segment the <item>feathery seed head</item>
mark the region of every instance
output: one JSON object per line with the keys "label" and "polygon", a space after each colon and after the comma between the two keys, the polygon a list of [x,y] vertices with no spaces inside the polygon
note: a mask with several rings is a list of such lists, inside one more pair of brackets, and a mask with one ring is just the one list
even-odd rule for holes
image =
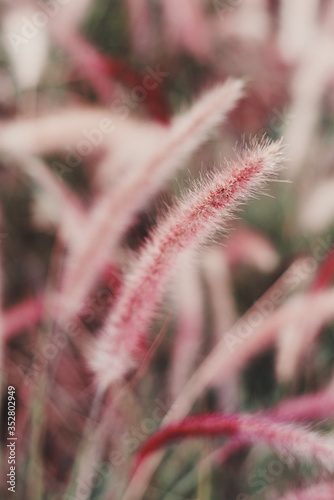
{"label": "feathery seed head", "polygon": [[264,139],[258,143],[254,143],[249,147],[222,171],[217,171],[203,185],[199,186],[171,210],[169,214],[160,223],[147,242],[126,281],[113,310],[100,336],[91,350],[88,363],[96,375],[99,387],[103,389],[110,384],[119,380],[136,366],[143,340],[147,335],[148,327],[161,300],[171,274],[176,267],[182,254],[193,249],[208,238],[212,237],[238,203],[243,202],[262,187],[267,179],[276,173],[281,156],[281,147],[279,142],[274,143]]}

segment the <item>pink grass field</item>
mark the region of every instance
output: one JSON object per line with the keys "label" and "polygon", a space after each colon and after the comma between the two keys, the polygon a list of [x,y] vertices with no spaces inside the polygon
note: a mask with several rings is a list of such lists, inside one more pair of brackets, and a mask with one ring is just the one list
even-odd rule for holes
{"label": "pink grass field", "polygon": [[334,2],[330,0],[23,0],[0,0],[0,282],[1,500],[334,500]]}

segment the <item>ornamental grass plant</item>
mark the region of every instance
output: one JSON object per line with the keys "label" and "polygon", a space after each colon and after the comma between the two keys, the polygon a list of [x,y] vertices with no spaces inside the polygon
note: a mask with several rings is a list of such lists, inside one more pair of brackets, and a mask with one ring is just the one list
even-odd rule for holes
{"label": "ornamental grass plant", "polygon": [[1,498],[28,500],[334,500],[334,281],[334,145],[334,3],[330,0],[119,0],[100,2],[92,0],[0,0],[0,297],[2,441],[1,452]]}

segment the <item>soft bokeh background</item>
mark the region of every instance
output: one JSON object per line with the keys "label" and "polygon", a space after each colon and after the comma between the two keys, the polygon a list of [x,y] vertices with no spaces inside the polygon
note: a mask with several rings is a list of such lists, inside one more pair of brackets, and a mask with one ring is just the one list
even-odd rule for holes
{"label": "soft bokeh background", "polygon": [[[237,374],[215,382],[196,402],[194,412],[265,410],[289,398],[326,391],[327,405],[320,419],[324,429],[331,429],[334,397],[331,382],[334,353],[333,235],[334,224],[334,3],[330,0],[105,0],[1,1],[0,88],[0,154],[2,342],[2,411],[4,426],[3,445],[6,438],[7,385],[17,387],[17,498],[31,500],[76,498],[121,499],[128,479],[133,453],[158,427],[159,422],[194,371],[238,319],[260,300],[260,322],[264,318],[275,335],[269,348],[259,348]],[[97,334],[115,298],[121,280],[157,219],[192,181],[219,167],[252,137],[265,135],[273,139],[283,138],[286,158],[279,182],[249,204],[228,224],[229,230],[208,243],[195,259],[185,259],[168,290],[150,335],[150,344],[158,337],[144,371],[131,381],[129,390],[99,436],[95,432],[100,413],[111,401],[94,403],[95,387],[85,357],[92,338]],[[164,147],[175,124],[174,116],[184,116],[207,91],[230,78],[241,78],[245,84],[243,95],[223,122],[194,137],[191,152],[180,156],[178,169],[140,205],[107,265],[95,272],[96,259],[77,270],[81,279],[93,269],[92,288],[75,305],[74,292],[65,297],[78,310],[71,324],[76,333],[63,335],[53,297],[61,290],[68,256],[91,238],[89,222],[95,208],[116,193],[123,180]],[[195,465],[222,444],[220,440],[192,441],[170,448],[144,499],[272,499],[291,485],[299,486],[313,477],[310,470],[284,464],[279,474],[269,473],[274,457],[266,447],[244,448],[223,464],[212,464],[208,470]],[[91,440],[102,443],[97,454],[84,455]],[[281,296],[268,304],[269,287],[280,290]],[[91,469],[96,470],[96,485],[86,479]],[[88,469],[79,470],[81,456],[87,457]],[[6,446],[2,450],[3,470],[7,469]],[[0,494],[7,499],[5,480]],[[78,478],[85,484],[79,493]]]}

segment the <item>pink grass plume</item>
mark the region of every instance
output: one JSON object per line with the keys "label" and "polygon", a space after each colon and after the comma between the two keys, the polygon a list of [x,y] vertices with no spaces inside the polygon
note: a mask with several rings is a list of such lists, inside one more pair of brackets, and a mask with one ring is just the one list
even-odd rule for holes
{"label": "pink grass plume", "polygon": [[[181,3],[176,0],[162,0],[161,4],[162,8],[163,28],[166,44],[172,49],[183,48],[199,60],[207,60],[210,56],[210,47],[211,43],[209,26],[206,22],[205,17],[201,8],[197,1],[185,0]],[[177,17],[175,14],[176,10],[178,13]]]}
{"label": "pink grass plume", "polygon": [[[119,244],[121,239],[133,222],[137,213],[144,208],[153,197],[175,174],[177,170],[183,166],[185,162],[207,139],[209,134],[213,132],[231,110],[242,95],[242,82],[238,80],[229,80],[207,92],[187,111],[181,114],[174,119],[164,141],[157,144],[149,157],[132,169],[122,179],[115,190],[102,197],[96,204],[89,219],[85,245],[80,247],[77,252],[69,256],[64,287],[64,295],[69,315],[77,309],[87,295],[112,254]],[[84,267],[86,272],[82,273]]]}
{"label": "pink grass plume", "polygon": [[264,442],[275,449],[285,459],[295,458],[307,462],[316,461],[328,471],[334,471],[334,449],[333,440],[325,439],[319,434],[291,424],[280,423],[268,418],[247,414],[211,414],[189,417],[181,421],[175,422],[161,429],[148,439],[137,454],[135,470],[139,467],[146,457],[162,447],[182,439],[215,436],[236,436],[248,438],[250,443]]}
{"label": "pink grass plume", "polygon": [[333,305],[334,299],[334,288],[313,293],[296,295],[286,303],[287,306],[291,305],[291,316],[287,320],[285,324],[281,327],[277,343],[278,348],[276,366],[276,372],[278,380],[286,382],[293,379],[296,375],[302,361],[311,350],[317,337],[319,336],[324,326],[332,321],[334,317]]}
{"label": "pink grass plume", "polygon": [[266,237],[258,231],[249,227],[242,227],[235,231],[231,236],[226,243],[226,256],[230,265],[236,266],[242,263],[253,266],[261,272],[266,273],[272,272],[277,266],[279,262],[279,257],[274,247]]}
{"label": "pink grass plume", "polygon": [[289,421],[295,420],[303,421],[328,419],[333,420],[334,418],[334,379],[332,379],[326,388],[320,391],[284,400],[270,411],[270,415],[277,419]]}
{"label": "pink grass plume", "polygon": [[3,311],[3,320],[4,337],[6,341],[10,340],[16,335],[36,324],[40,321],[45,312],[44,305],[44,296],[37,296],[39,297],[28,298],[18,303]]}
{"label": "pink grass plume", "polygon": [[243,153],[223,171],[218,171],[208,180],[189,193],[187,197],[172,209],[166,218],[160,222],[142,250],[132,272],[128,276],[113,311],[107,320],[104,329],[89,352],[88,360],[91,368],[95,374],[99,388],[104,390],[112,383],[118,381],[137,366],[143,345],[147,339],[148,328],[161,301],[167,284],[181,257],[212,236],[236,207],[264,186],[266,180],[276,174],[281,157],[281,147],[279,142],[273,143],[266,139],[245,149]]}
{"label": "pink grass plume", "polygon": [[17,35],[22,28],[22,24],[25,19],[30,18],[36,14],[35,8],[27,2],[11,2],[12,4],[9,9],[4,8],[1,17],[2,44],[7,53],[11,67],[17,86],[21,90],[35,89],[39,83],[46,66],[49,47],[49,42],[48,31],[45,25],[39,27],[29,39],[29,44],[24,38]]}

